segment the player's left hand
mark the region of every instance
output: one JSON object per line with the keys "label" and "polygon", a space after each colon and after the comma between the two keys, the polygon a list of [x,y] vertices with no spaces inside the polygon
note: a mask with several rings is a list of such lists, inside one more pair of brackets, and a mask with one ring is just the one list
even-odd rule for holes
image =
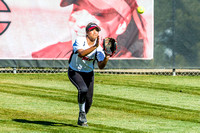
{"label": "player's left hand", "polygon": [[103,40],[103,49],[106,55],[107,56],[108,56],[112,57],[115,53],[117,49],[117,42],[114,38],[110,38],[108,37],[104,39]]}

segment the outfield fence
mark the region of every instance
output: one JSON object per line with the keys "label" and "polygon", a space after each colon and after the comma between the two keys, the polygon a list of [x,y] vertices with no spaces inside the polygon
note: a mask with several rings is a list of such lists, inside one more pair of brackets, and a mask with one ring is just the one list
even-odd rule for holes
{"label": "outfield fence", "polygon": [[[105,69],[101,70],[99,69],[95,69],[94,71],[95,73],[108,74],[124,74],[141,75],[156,75],[181,76],[200,76],[200,69]],[[0,68],[0,73],[11,73],[15,74],[22,73],[33,73],[31,74],[38,73],[47,73],[51,74],[56,73],[67,73],[68,69],[64,68]]]}

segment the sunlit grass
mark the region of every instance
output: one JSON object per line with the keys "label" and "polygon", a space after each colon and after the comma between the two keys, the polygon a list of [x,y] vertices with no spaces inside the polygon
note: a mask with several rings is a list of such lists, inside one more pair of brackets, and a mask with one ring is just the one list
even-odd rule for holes
{"label": "sunlit grass", "polygon": [[89,127],[84,127],[77,126],[78,113],[77,94],[77,90],[68,79],[67,74],[0,74],[1,79],[0,84],[0,132],[196,132],[200,131],[200,82],[199,84],[200,77],[196,76],[192,77],[188,76],[159,76],[125,75],[111,75],[95,74],[95,78],[94,101],[91,109],[87,116]]}

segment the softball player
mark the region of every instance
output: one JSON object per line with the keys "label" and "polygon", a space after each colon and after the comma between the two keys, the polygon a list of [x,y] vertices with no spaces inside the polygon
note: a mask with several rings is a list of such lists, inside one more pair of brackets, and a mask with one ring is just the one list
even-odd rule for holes
{"label": "softball player", "polygon": [[78,98],[79,110],[78,125],[85,126],[87,126],[87,122],[86,115],[88,112],[92,104],[93,93],[94,77],[94,71],[93,73],[95,59],[96,60],[97,60],[99,69],[103,69],[105,67],[109,59],[109,56],[105,55],[105,54],[102,48],[99,44],[99,31],[101,31],[100,27],[97,24],[93,23],[89,23],[86,27],[86,37],[80,37],[76,39],[73,45],[73,52],[69,60],[69,63],[68,76],[73,85],[74,84],[78,91]]}

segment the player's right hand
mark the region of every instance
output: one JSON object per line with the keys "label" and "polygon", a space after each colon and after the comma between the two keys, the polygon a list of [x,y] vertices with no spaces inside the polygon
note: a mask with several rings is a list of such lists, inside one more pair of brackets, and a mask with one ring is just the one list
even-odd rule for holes
{"label": "player's right hand", "polygon": [[99,45],[99,37],[98,35],[96,42],[95,41],[95,46],[98,47]]}

